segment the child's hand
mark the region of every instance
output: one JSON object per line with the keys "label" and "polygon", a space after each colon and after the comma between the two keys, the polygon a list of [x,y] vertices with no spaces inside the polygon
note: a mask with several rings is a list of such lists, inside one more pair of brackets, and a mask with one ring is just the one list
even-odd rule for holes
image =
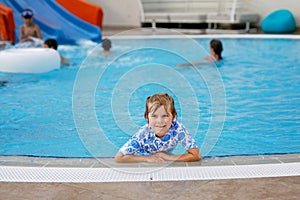
{"label": "child's hand", "polygon": [[26,39],[26,41],[32,41],[33,42],[34,41],[31,36],[28,36]]}
{"label": "child's hand", "polygon": [[148,156],[147,161],[148,162],[155,163],[153,162],[160,163],[164,162],[166,161],[162,158],[155,155],[157,154],[150,156]]}
{"label": "child's hand", "polygon": [[161,152],[157,153],[153,156],[156,156],[164,160],[165,161],[169,160],[169,155],[165,153]]}
{"label": "child's hand", "polygon": [[26,42],[33,41],[31,37],[27,37],[20,42]]}

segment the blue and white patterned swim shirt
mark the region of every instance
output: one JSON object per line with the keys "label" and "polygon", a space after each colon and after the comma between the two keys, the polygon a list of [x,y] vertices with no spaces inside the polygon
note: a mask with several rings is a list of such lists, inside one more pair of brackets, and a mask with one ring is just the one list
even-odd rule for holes
{"label": "blue and white patterned swim shirt", "polygon": [[119,151],[122,155],[128,155],[132,154],[139,155],[148,155],[154,154],[158,152],[163,152],[167,153],[173,150],[179,142],[186,150],[193,148],[198,148],[198,147],[193,138],[188,132],[183,125],[176,120],[174,120],[171,125],[171,126],[165,136],[161,138],[156,137],[154,132],[148,124],[147,124],[140,128],[138,132],[131,137],[121,148]]}

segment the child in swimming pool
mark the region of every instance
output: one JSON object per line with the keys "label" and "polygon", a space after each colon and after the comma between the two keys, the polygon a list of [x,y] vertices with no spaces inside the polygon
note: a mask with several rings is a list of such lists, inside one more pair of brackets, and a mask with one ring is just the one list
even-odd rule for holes
{"label": "child in swimming pool", "polygon": [[[144,116],[148,123],[139,129],[139,131],[135,134],[123,145],[115,156],[115,160],[118,162],[153,162],[176,161],[188,162],[201,160],[200,150],[196,144],[195,141],[182,124],[176,120],[177,113],[174,105],[174,101],[172,97],[165,93],[159,93],[148,97],[146,101],[146,108]],[[177,143],[181,143],[187,152],[186,154],[174,155],[169,154],[175,147]]]}
{"label": "child in swimming pool", "polygon": [[110,40],[106,38],[102,40],[102,45],[103,51],[101,53],[104,55],[108,55],[112,53],[112,51],[110,50],[112,46],[111,44],[111,40]]}
{"label": "child in swimming pool", "polygon": [[8,41],[6,40],[2,40],[1,31],[0,34],[0,52],[2,50],[11,48],[12,44]]}
{"label": "child in swimming pool", "polygon": [[[54,39],[48,39],[44,41],[43,47],[46,48],[51,48],[55,50],[57,50],[58,46],[58,44],[56,40]],[[60,55],[61,60],[61,64],[66,65],[64,66],[69,65],[70,65],[70,61],[62,56]]]}
{"label": "child in swimming pool", "polygon": [[221,41],[217,39],[212,39],[210,42],[210,51],[211,55],[205,57],[205,60],[216,61],[222,60],[222,55],[221,55],[223,50],[223,46]]}
{"label": "child in swimming pool", "polygon": [[0,39],[0,50],[4,49],[6,45],[6,43]]}
{"label": "child in swimming pool", "polygon": [[33,41],[32,37],[35,38],[42,40],[42,35],[39,27],[37,24],[33,23],[33,14],[32,10],[28,9],[24,9],[26,10],[23,10],[22,14],[21,14],[24,24],[20,26],[19,31],[19,42],[21,43],[31,41]]}
{"label": "child in swimming pool", "polygon": [[209,55],[205,56],[204,60],[200,61],[198,61],[190,63],[183,63],[176,65],[179,66],[189,66],[196,65],[207,64],[208,62],[212,62],[221,61],[223,59],[221,53],[222,55],[223,47],[222,42],[220,40],[216,39],[212,39],[210,42],[210,51],[211,55]]}

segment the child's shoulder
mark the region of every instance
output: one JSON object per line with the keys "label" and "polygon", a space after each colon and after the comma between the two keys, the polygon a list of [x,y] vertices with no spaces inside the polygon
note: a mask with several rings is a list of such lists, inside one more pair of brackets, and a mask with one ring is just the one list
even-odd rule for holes
{"label": "child's shoulder", "polygon": [[143,125],[143,126],[139,128],[138,132],[135,134],[139,135],[144,134],[148,132],[149,132],[150,128],[149,130],[149,126],[150,125],[147,124]]}
{"label": "child's shoulder", "polygon": [[184,125],[180,122],[176,120],[175,119],[172,123],[171,127],[176,131],[180,131],[178,132],[183,131],[185,130],[185,129]]}

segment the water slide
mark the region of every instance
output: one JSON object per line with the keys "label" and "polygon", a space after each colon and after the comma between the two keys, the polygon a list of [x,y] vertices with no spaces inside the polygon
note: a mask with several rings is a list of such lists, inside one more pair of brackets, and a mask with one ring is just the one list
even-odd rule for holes
{"label": "water slide", "polygon": [[[44,39],[51,38],[55,38],[59,44],[72,44],[79,40],[91,40],[96,42],[100,42],[102,37],[100,27],[87,22],[74,15],[54,0],[0,0],[0,2],[9,7],[13,10],[16,27],[16,36],[18,37],[19,33],[19,28],[23,23],[21,17],[21,13],[23,9],[28,8],[32,9],[34,13],[34,22],[39,25]],[[16,38],[17,43],[18,42],[18,38]]]}
{"label": "water slide", "polygon": [[103,18],[104,14],[101,6],[91,3],[88,2],[84,0],[71,0],[73,1],[67,0],[54,0],[57,2],[62,6],[68,10],[70,12],[85,21],[98,26],[99,26],[101,30],[104,27],[102,26]]}
{"label": "water slide", "polygon": [[6,40],[12,43],[13,44],[15,44],[16,41],[14,40],[16,39],[15,34],[15,28],[16,28],[14,20],[13,11],[11,8],[7,7],[0,2],[0,37],[2,40]]}

